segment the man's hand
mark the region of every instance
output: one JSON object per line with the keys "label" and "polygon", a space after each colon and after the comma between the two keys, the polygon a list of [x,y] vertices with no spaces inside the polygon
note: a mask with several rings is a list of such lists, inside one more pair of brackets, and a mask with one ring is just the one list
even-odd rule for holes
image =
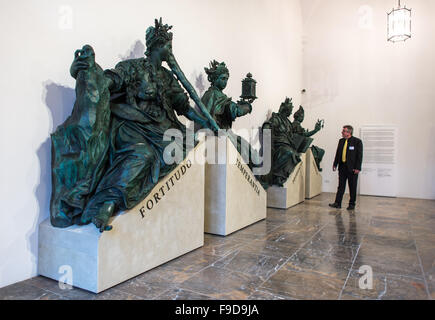
{"label": "man's hand", "polygon": [[333,170],[335,173],[336,169],[336,166],[333,166]]}
{"label": "man's hand", "polygon": [[354,174],[359,174],[360,170],[354,169],[353,170]]}

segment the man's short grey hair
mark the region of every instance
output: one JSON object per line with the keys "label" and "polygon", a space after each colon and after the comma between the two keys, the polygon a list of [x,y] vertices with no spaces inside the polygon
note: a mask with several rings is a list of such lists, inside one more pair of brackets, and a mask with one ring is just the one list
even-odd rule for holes
{"label": "man's short grey hair", "polygon": [[342,127],[345,128],[349,130],[352,136],[353,132],[353,127],[350,125],[346,125]]}

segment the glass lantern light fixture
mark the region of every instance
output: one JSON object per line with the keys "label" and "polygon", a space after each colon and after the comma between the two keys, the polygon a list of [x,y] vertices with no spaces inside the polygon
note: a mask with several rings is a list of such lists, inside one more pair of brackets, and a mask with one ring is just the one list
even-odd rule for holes
{"label": "glass lantern light fixture", "polygon": [[411,37],[411,9],[406,8],[406,6],[401,7],[400,0],[398,0],[398,8],[393,8],[391,12],[387,14],[388,26],[388,41],[395,42],[401,41],[405,41]]}

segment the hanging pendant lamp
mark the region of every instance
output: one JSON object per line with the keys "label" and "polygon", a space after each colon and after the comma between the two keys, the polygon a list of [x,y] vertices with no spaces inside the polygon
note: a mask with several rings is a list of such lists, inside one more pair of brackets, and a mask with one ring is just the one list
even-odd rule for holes
{"label": "hanging pendant lamp", "polygon": [[411,37],[411,9],[406,8],[406,6],[401,7],[400,0],[398,0],[398,8],[393,8],[391,12],[387,14],[387,21],[388,21],[387,25],[388,41],[395,42],[401,41],[405,41]]}

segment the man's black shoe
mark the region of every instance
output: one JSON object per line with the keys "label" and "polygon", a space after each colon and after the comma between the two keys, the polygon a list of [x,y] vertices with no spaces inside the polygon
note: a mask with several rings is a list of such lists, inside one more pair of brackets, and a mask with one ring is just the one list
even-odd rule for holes
{"label": "man's black shoe", "polygon": [[347,210],[354,210],[355,209],[355,205],[349,205],[347,208]]}
{"label": "man's black shoe", "polygon": [[340,205],[336,203],[332,203],[328,205],[331,207],[336,208],[341,208],[341,205]]}

